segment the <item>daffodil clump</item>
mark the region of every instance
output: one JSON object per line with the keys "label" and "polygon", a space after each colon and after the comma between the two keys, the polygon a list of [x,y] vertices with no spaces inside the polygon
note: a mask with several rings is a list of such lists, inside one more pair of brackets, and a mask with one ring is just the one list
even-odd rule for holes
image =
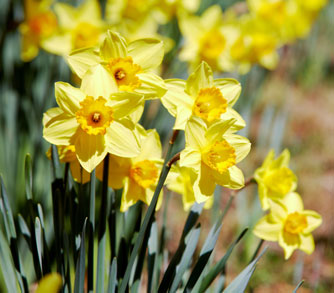
{"label": "daffodil clump", "polygon": [[258,221],[253,230],[254,234],[262,239],[270,241],[277,241],[280,246],[284,249],[285,259],[288,259],[296,249],[300,249],[310,255],[315,249],[314,240],[311,232],[322,224],[322,219],[320,215],[314,211],[308,210],[304,210],[302,198],[295,191],[297,187],[297,180],[296,176],[289,167],[290,153],[286,148],[277,159],[274,159],[275,154],[272,149],[267,156],[262,166],[255,171],[254,178],[258,184],[258,191],[261,204],[263,210],[268,210],[268,213]]}

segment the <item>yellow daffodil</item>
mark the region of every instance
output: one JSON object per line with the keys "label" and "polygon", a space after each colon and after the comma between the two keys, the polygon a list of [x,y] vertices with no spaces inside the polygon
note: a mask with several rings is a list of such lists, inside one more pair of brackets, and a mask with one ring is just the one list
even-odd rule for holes
{"label": "yellow daffodil", "polygon": [[267,210],[270,206],[269,204],[270,200],[277,200],[281,199],[296,189],[297,185],[297,178],[293,172],[289,168],[290,153],[286,148],[282,153],[277,159],[274,159],[275,155],[274,150],[271,150],[264,161],[261,167],[256,170],[254,174],[254,177],[258,184],[258,188],[259,198],[261,203],[262,209]]}
{"label": "yellow daffodil", "polygon": [[[69,163],[70,168],[72,176],[75,181],[83,184],[89,182],[90,180],[90,174],[86,170],[82,168],[76,156],[75,150],[75,146],[74,145],[71,145],[67,146],[57,146],[58,153],[59,157],[59,161],[63,163]],[[47,156],[50,160],[51,158],[51,147],[47,152]],[[47,119],[51,117],[46,118]]]}
{"label": "yellow daffodil", "polygon": [[52,1],[48,0],[44,0],[40,1],[36,0],[24,0],[24,8],[25,18],[24,22],[20,25],[19,29],[22,35],[22,42],[21,57],[23,61],[29,61],[36,57],[39,51],[39,48],[44,40],[52,36],[56,32],[58,25],[56,15],[52,12],[50,8]]}
{"label": "yellow daffodil", "polygon": [[235,67],[230,56],[230,47],[235,37],[235,29],[229,24],[224,23],[221,9],[217,4],[207,9],[201,16],[189,15],[183,14],[179,15],[179,21],[180,29],[185,40],[184,46],[181,51],[179,56],[181,60],[185,61],[190,63],[190,71],[194,70],[202,60],[207,62],[215,71],[230,71]]}
{"label": "yellow daffodil", "polygon": [[47,41],[43,42],[43,48],[51,53],[64,56],[68,55],[72,50],[87,47],[97,46],[103,40],[107,26],[102,19],[101,14],[101,9],[98,0],[86,0],[78,7],[74,7],[67,4],[59,2],[54,5],[54,9],[59,21],[59,31],[52,38],[48,38]]}
{"label": "yellow daffodil", "polygon": [[[141,136],[142,146],[140,154],[132,159],[109,155],[109,170],[108,185],[115,189],[123,188],[120,211],[125,212],[131,206],[135,204],[139,200],[149,205],[152,200],[162,165],[161,152],[161,145],[158,133],[154,130],[145,131],[142,127],[139,131]],[[96,172],[98,178],[102,181],[103,175],[103,163],[101,163]],[[161,204],[162,196],[160,196],[157,206],[158,209]]]}
{"label": "yellow daffodil", "polygon": [[125,117],[134,111],[142,102],[142,96],[134,93],[115,93],[115,82],[102,66],[98,65],[87,73],[87,79],[83,80],[80,89],[73,87],[67,83],[59,82],[55,83],[55,90],[56,100],[59,107],[48,110],[44,115],[44,125],[43,136],[49,142],[56,145],[74,145],[77,157],[80,163],[87,172],[91,172],[104,158],[107,152],[120,156],[127,157],[133,157],[139,154],[140,150],[140,143],[136,128],[133,122],[129,119]]}
{"label": "yellow daffodil", "polygon": [[160,65],[164,54],[163,49],[163,43],[156,39],[140,39],[128,44],[122,36],[109,30],[107,35],[98,51],[92,48],[75,51],[68,57],[68,61],[72,69],[80,78],[84,78],[87,71],[94,65],[101,64],[109,74],[114,83],[117,87],[119,91],[135,92],[143,95],[147,99],[158,98],[165,94],[166,90],[163,80],[159,77],[149,71]]}
{"label": "yellow daffodil", "polygon": [[[173,165],[170,171],[166,180],[166,183],[169,190],[173,191],[182,195],[183,206],[185,211],[188,211],[195,202],[196,201],[194,192],[193,187],[197,178],[197,173],[191,168],[185,167],[181,167],[177,164]],[[205,203],[204,208],[208,209],[212,207],[213,202],[214,198],[212,195]]]}
{"label": "yellow daffodil", "polygon": [[176,117],[174,128],[184,130],[187,122],[193,115],[201,118],[209,125],[219,120],[228,120],[232,118],[237,119],[228,131],[233,132],[241,129],[245,126],[245,122],[242,118],[232,107],[236,102],[239,97],[241,90],[240,83],[236,80],[227,78],[223,78],[214,80],[212,71],[208,63],[202,62],[190,76],[187,81],[177,79],[165,80],[168,91],[162,99],[162,102],[172,116]]}
{"label": "yellow daffodil", "polygon": [[286,196],[281,202],[271,202],[271,206],[270,213],[260,219],[253,229],[253,233],[260,238],[270,241],[278,241],[278,244],[284,249],[285,255],[285,259],[288,259],[292,254],[295,249],[299,249],[309,254],[311,254],[314,250],[314,240],[311,232],[322,224],[322,217],[317,213],[310,210],[304,210],[302,199],[297,193],[293,192],[288,196]]}
{"label": "yellow daffodil", "polygon": [[51,273],[44,276],[39,283],[35,293],[55,293],[60,292],[60,291],[62,287],[62,280],[61,276],[57,273]]}
{"label": "yellow daffodil", "polygon": [[224,121],[219,121],[213,124],[209,127],[202,119],[192,116],[185,127],[185,137],[186,143],[185,148],[180,155],[180,166],[192,168],[196,173],[197,177],[193,187],[196,201],[200,203],[206,201],[213,194],[216,184],[232,189],[240,189],[244,184],[244,177],[242,171],[235,165],[245,158],[250,150],[250,142],[246,138],[234,134],[228,133],[228,129],[235,123],[235,119]]}

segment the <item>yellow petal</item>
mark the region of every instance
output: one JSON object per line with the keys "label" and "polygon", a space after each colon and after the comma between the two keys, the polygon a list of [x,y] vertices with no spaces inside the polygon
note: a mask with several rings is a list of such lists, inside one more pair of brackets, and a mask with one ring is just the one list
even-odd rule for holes
{"label": "yellow petal", "polygon": [[236,156],[236,161],[237,163],[244,159],[248,154],[250,150],[251,146],[251,144],[248,139],[239,135],[233,134],[229,134],[225,136],[224,135],[225,140],[234,148]]}
{"label": "yellow petal", "polygon": [[66,27],[67,29],[71,29],[75,27],[76,23],[76,18],[73,16],[76,14],[76,10],[75,7],[73,7],[65,3],[57,2],[53,7],[58,18],[59,25],[62,27]]}
{"label": "yellow petal", "polygon": [[117,33],[110,30],[109,30],[105,39],[100,48],[100,54],[102,59],[108,62],[112,59],[115,58],[123,58],[127,56],[127,45],[125,39],[122,37]]}
{"label": "yellow petal", "polygon": [[72,49],[72,37],[70,33],[69,32],[65,32],[63,33],[55,34],[50,37],[46,39],[43,39],[41,43],[41,47],[48,52],[57,55],[65,56],[69,54]]}
{"label": "yellow petal", "polygon": [[107,104],[107,105],[112,107],[113,111],[114,119],[118,120],[130,114],[142,105],[143,100],[143,96],[139,94],[135,93],[123,92],[117,92],[119,93],[114,93],[110,95],[110,98]]}
{"label": "yellow petal", "polygon": [[114,79],[102,65],[98,64],[98,65],[91,67],[84,76],[82,80],[81,86],[81,90],[87,95],[92,97],[97,98],[101,96],[106,99],[109,99],[110,95],[119,91],[116,83]]}
{"label": "yellow petal", "polygon": [[241,92],[241,86],[240,84],[237,80],[229,78],[224,78],[222,79],[218,79],[214,80],[214,86],[216,87],[222,92],[223,96],[227,101],[229,106],[231,107],[235,104],[239,97]]}
{"label": "yellow petal", "polygon": [[105,137],[106,141],[106,145],[109,152],[115,155],[123,157],[134,157],[140,154],[140,140],[134,125],[131,121],[126,119],[123,119],[119,121],[113,121],[110,126],[107,130]]}
{"label": "yellow petal", "polygon": [[211,171],[215,179],[216,183],[222,186],[232,189],[239,189],[243,187],[244,185],[244,177],[242,171],[236,166],[232,166],[227,169],[227,171],[221,174],[218,172],[213,170]]}
{"label": "yellow petal", "polygon": [[312,234],[300,234],[300,244],[299,249],[303,251],[308,254],[312,254],[315,248],[314,240]]}
{"label": "yellow petal", "polygon": [[297,234],[297,235],[292,234],[284,233],[283,229],[279,235],[278,242],[280,246],[284,249],[285,259],[291,258],[290,257],[294,251],[294,250],[298,248],[300,244],[300,235]]}
{"label": "yellow petal", "polygon": [[49,293],[55,293],[59,292],[62,287],[62,280],[61,276],[57,273],[51,273],[44,276],[39,283],[37,288],[36,293],[44,293],[48,292]]}
{"label": "yellow petal", "polygon": [[214,191],[216,186],[215,180],[211,173],[212,173],[211,169],[204,164],[202,162],[200,172],[197,181],[195,182],[195,186],[197,183],[199,187],[202,194],[206,196],[213,196]]}
{"label": "yellow petal", "polygon": [[84,184],[90,181],[90,173],[89,173],[84,169],[81,166],[78,160],[76,158],[76,160],[70,163],[70,168],[73,179],[77,182]]}
{"label": "yellow petal", "polygon": [[272,223],[269,218],[266,214],[266,216],[262,217],[255,225],[253,229],[253,233],[258,237],[264,240],[271,241],[278,241],[279,234],[282,229],[283,228],[281,223]]}
{"label": "yellow petal", "polygon": [[285,149],[276,160],[272,163],[271,167],[273,168],[288,167],[290,159],[290,153],[288,149]]}
{"label": "yellow petal", "polygon": [[28,62],[35,58],[38,55],[39,51],[38,45],[37,45],[35,40],[29,35],[28,34],[22,36],[21,45],[21,58],[24,62]]}
{"label": "yellow petal", "polygon": [[[50,119],[44,126],[43,133],[43,137],[49,142],[56,145],[71,145],[71,140],[78,128],[78,124],[76,118],[71,115],[64,113],[56,116]],[[50,116],[54,113],[48,114],[48,112],[44,115]]]}
{"label": "yellow petal", "polygon": [[192,114],[192,110],[188,108],[180,107],[178,107],[175,121],[173,129],[184,130],[188,121]]}
{"label": "yellow petal", "polygon": [[188,146],[192,148],[200,150],[201,149],[206,146],[207,142],[205,137],[205,133],[207,129],[207,127],[205,123],[202,119],[192,116],[189,120],[185,128],[185,135],[186,147]]}
{"label": "yellow petal", "polygon": [[86,0],[77,8],[79,16],[79,19],[82,21],[92,21],[97,19],[101,19],[101,8],[98,1],[96,0]]}
{"label": "yellow petal", "polygon": [[141,86],[140,87],[136,89],[136,92],[145,96],[145,99],[155,99],[160,98],[166,93],[167,89],[165,85],[163,80],[158,76],[152,73],[142,73],[138,74],[138,78],[139,78],[141,82]]}
{"label": "yellow petal", "polygon": [[100,58],[98,54],[97,53],[95,48],[84,48],[82,49],[74,50],[67,56],[67,60],[72,70],[75,74],[79,76],[80,79],[82,79],[84,75],[88,70],[91,66],[94,66],[100,63]]}
{"label": "yellow petal", "polygon": [[126,178],[122,195],[120,210],[122,212],[123,212],[127,211],[129,207],[133,205],[139,200],[144,197],[144,189],[137,184],[132,179],[128,178]]}
{"label": "yellow petal", "polygon": [[151,160],[160,160],[162,155],[162,152],[160,139],[159,135],[156,130],[150,129],[152,130],[148,130],[146,136],[141,138],[141,151],[139,155],[135,158],[134,162],[136,162],[148,159]]}
{"label": "yellow petal", "polygon": [[164,54],[164,49],[163,42],[157,39],[149,38],[144,39],[140,39],[133,42],[129,44],[128,49],[128,55],[132,57],[135,64],[139,65],[143,70],[147,70],[156,68],[161,64]]}
{"label": "yellow petal", "polygon": [[201,154],[198,150],[190,148],[186,148],[181,152],[180,157],[180,166],[183,167],[187,167],[192,168],[197,172],[201,171],[200,170],[201,164]]}
{"label": "yellow petal", "polygon": [[261,206],[261,207],[264,211],[269,209],[270,207],[267,194],[267,189],[265,185],[261,182],[258,182],[258,193]]}
{"label": "yellow petal", "polygon": [[142,116],[144,109],[145,101],[142,101],[136,108],[132,113],[130,113],[128,117],[135,123],[138,123]]}
{"label": "yellow petal", "polygon": [[302,199],[299,194],[295,192],[291,192],[284,197],[282,201],[283,204],[286,208],[288,212],[288,213],[299,212],[303,211],[304,208]]}
{"label": "yellow petal", "polygon": [[230,119],[235,119],[235,121],[226,131],[226,133],[233,133],[242,129],[246,126],[246,123],[239,113],[235,111],[235,110],[229,107],[227,107],[226,112],[221,115],[220,119],[223,121],[232,120]]}
{"label": "yellow petal", "polygon": [[270,214],[268,215],[270,218],[272,222],[279,223],[284,223],[288,215],[288,213],[287,208],[283,205],[282,201],[276,200],[278,201],[274,200],[268,199],[268,201],[270,209]]}
{"label": "yellow petal", "polygon": [[201,17],[201,22],[208,28],[213,28],[219,24],[222,20],[222,11],[219,5],[213,5],[204,11]]}
{"label": "yellow petal", "polygon": [[85,99],[86,95],[79,89],[74,87],[67,83],[63,82],[56,82],[55,85],[55,95],[57,103],[62,110],[66,113],[70,114],[75,115],[75,113],[80,107],[80,102]]}
{"label": "yellow petal", "polygon": [[213,142],[218,141],[222,139],[224,134],[229,131],[234,124],[235,124],[236,120],[235,118],[231,118],[228,120],[220,120],[216,122],[215,122],[211,125],[210,126],[205,134],[205,136],[208,141],[209,142]]}
{"label": "yellow petal", "polygon": [[206,62],[202,61],[202,62],[196,69],[189,77],[186,84],[186,92],[190,95],[194,97],[198,95],[199,90],[203,88],[207,88],[212,87],[213,83],[213,75],[212,71],[210,67]]}
{"label": "yellow petal", "polygon": [[75,148],[77,157],[80,163],[85,170],[90,173],[96,168],[99,163],[106,157],[107,151],[105,145],[105,140],[103,135],[90,135],[80,129],[77,135],[75,143]]}
{"label": "yellow petal", "polygon": [[64,112],[61,108],[57,107],[55,107],[48,110],[48,111],[43,114],[43,125],[45,125],[53,118],[64,113]]}
{"label": "yellow petal", "polygon": [[306,227],[303,231],[303,233],[310,233],[322,224],[322,219],[321,215],[314,211],[310,210],[305,210],[301,213],[306,216],[307,220],[307,229]]}

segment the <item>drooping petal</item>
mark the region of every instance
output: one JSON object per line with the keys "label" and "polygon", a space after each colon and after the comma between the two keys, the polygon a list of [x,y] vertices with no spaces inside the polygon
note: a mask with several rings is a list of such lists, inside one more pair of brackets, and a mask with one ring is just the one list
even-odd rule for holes
{"label": "drooping petal", "polygon": [[188,108],[180,107],[178,107],[175,121],[173,129],[184,130],[188,121],[192,114],[192,110]]}
{"label": "drooping petal", "polygon": [[43,114],[43,125],[45,125],[53,118],[64,113],[64,111],[59,107],[53,107],[55,108],[50,108],[48,111]]}
{"label": "drooping petal", "polygon": [[89,173],[82,167],[77,159],[70,163],[70,168],[73,179],[77,182],[84,184],[90,181],[90,173]]}
{"label": "drooping petal", "polygon": [[74,116],[76,111],[80,108],[80,102],[87,96],[79,89],[74,87],[67,83],[63,82],[56,82],[55,85],[55,95],[57,103],[62,110],[66,113],[68,113]]}
{"label": "drooping petal", "polygon": [[308,233],[310,234],[300,234],[300,244],[299,249],[303,251],[308,254],[312,254],[315,248],[314,239],[312,235],[312,234]]}
{"label": "drooping petal", "polygon": [[294,250],[298,248],[300,244],[300,235],[296,234],[292,234],[284,232],[284,230],[281,230],[278,240],[279,245],[284,249],[285,259],[291,258],[290,257],[294,251]]}
{"label": "drooping petal", "polygon": [[201,88],[208,88],[212,86],[213,84],[213,75],[212,71],[210,67],[206,62],[202,61],[202,62],[196,69],[189,77],[186,84],[186,91],[189,95],[193,97],[197,97],[198,94]]}
{"label": "drooping petal", "polygon": [[[213,194],[215,188],[215,184],[213,179],[210,175],[210,173],[205,176],[207,174],[202,174],[202,176],[199,174],[196,180],[193,185],[193,190],[195,199],[197,203],[199,203],[206,202]],[[204,176],[204,178],[200,177]],[[207,182],[204,181],[207,180]]]}
{"label": "drooping petal", "polygon": [[213,123],[208,129],[205,135],[205,136],[208,141],[209,142],[213,142],[222,140],[224,134],[229,131],[234,124],[235,124],[236,120],[235,118],[231,118],[228,120],[220,120],[216,122]]}
{"label": "drooping petal", "polygon": [[182,167],[186,167],[193,168],[197,173],[200,171],[201,163],[201,154],[198,150],[190,148],[186,148],[181,152],[180,157],[180,166]]}
{"label": "drooping petal", "polygon": [[79,128],[79,132],[76,136],[75,144],[76,154],[79,161],[82,166],[87,172],[91,173],[96,166],[106,157],[107,151],[105,144],[105,139],[103,135],[90,135],[80,129]]}
{"label": "drooping petal", "polygon": [[82,79],[84,75],[88,70],[91,67],[96,65],[100,63],[100,58],[95,48],[83,48],[81,49],[75,50],[71,52],[67,58],[67,60],[72,70],[75,74],[79,76],[80,79]]}
{"label": "drooping petal", "polygon": [[280,223],[275,223],[271,222],[267,214],[266,216],[262,217],[255,225],[253,229],[253,233],[258,237],[264,240],[271,241],[278,241],[279,236],[280,232],[282,229],[282,224]]}
{"label": "drooping petal", "polygon": [[232,189],[239,189],[243,187],[244,185],[244,177],[242,171],[236,166],[232,166],[227,169],[227,171],[222,174],[218,172],[213,170],[212,173],[215,179],[216,183],[222,186]]}
{"label": "drooping petal", "polygon": [[223,97],[227,100],[229,106],[231,107],[235,104],[239,97],[241,92],[241,86],[239,82],[237,80],[229,78],[221,78],[223,79],[218,79],[214,80],[214,86],[218,88],[222,93]]}
{"label": "drooping petal", "polygon": [[246,123],[239,113],[233,109],[229,107],[227,107],[226,112],[221,115],[220,119],[223,121],[232,120],[230,119],[235,119],[235,121],[226,131],[226,133],[233,133],[242,129],[246,126]]}
{"label": "drooping petal", "polygon": [[143,70],[147,70],[156,68],[161,64],[164,54],[164,47],[163,42],[157,39],[149,38],[144,39],[140,39],[133,42],[129,44],[128,49],[128,55],[132,57],[135,64],[139,65]]}
{"label": "drooping petal", "polygon": [[147,130],[146,136],[141,138],[142,143],[141,144],[141,151],[138,157],[135,158],[135,161],[148,160],[146,159],[153,160],[160,160],[162,155],[160,138],[159,135],[156,130],[150,129],[151,130]]}
{"label": "drooping petal", "polygon": [[203,148],[207,143],[206,139],[205,134],[207,127],[204,121],[201,119],[197,117],[192,116],[188,121],[185,128],[185,136],[186,146],[188,146],[192,148],[195,148],[199,150]]}
{"label": "drooping petal", "polygon": [[261,182],[258,182],[258,193],[261,206],[262,209],[264,210],[268,210],[270,207],[267,195],[267,189],[265,185]]}
{"label": "drooping petal", "polygon": [[98,64],[98,65],[92,67],[87,71],[82,80],[81,86],[81,90],[87,95],[92,97],[97,98],[101,96],[106,99],[109,99],[110,95],[119,91],[116,83],[114,79],[102,65]]}
{"label": "drooping petal", "polygon": [[157,75],[152,73],[146,72],[147,73],[142,73],[138,74],[138,76],[141,82],[141,86],[135,90],[137,91],[136,92],[145,96],[145,99],[155,99],[160,98],[166,93],[167,89],[165,85],[163,80],[158,76]]}
{"label": "drooping petal", "polygon": [[134,157],[140,154],[140,140],[134,125],[129,119],[123,119],[118,121],[113,121],[110,126],[107,130],[105,137],[106,141],[106,145],[109,152],[115,155],[128,158],[129,157]]}
{"label": "drooping petal", "polygon": [[303,203],[301,196],[297,193],[295,192],[291,192],[285,196],[282,202],[286,208],[288,212],[288,213],[299,212],[303,211],[304,208]]}
{"label": "drooping petal", "polygon": [[237,163],[244,159],[248,154],[250,150],[251,146],[251,144],[248,139],[242,136],[234,134],[229,134],[225,136],[224,137],[229,144],[234,148],[236,156],[236,161]]}
{"label": "drooping petal", "polygon": [[272,222],[277,222],[284,223],[288,215],[288,213],[287,209],[281,201],[279,201],[268,199],[269,206],[271,211],[269,215],[268,215],[270,218]]}
{"label": "drooping petal", "polygon": [[[46,118],[43,120],[49,120],[44,126],[43,133],[43,137],[49,142],[56,145],[70,145],[72,137],[73,137],[77,130],[79,125],[75,117],[66,113],[62,113],[50,119]],[[54,113],[48,114],[48,110],[45,115],[46,117],[54,115],[52,114]],[[52,111],[54,109],[49,109]]]}
{"label": "drooping petal", "polygon": [[113,117],[117,120],[129,115],[139,107],[141,106],[143,101],[143,97],[142,95],[137,93],[123,92],[117,92],[119,93],[115,93],[111,94],[110,98],[107,104],[107,105],[112,107],[113,111]]}
{"label": "drooping petal", "polygon": [[198,185],[200,189],[202,194],[208,196],[212,197],[216,186],[215,178],[213,177],[211,173],[212,173],[211,169],[205,164],[203,163],[201,163],[201,167],[199,175],[197,181],[198,179]]}
{"label": "drooping petal", "polygon": [[126,178],[122,195],[120,210],[122,212],[123,212],[127,211],[129,207],[133,205],[139,200],[144,197],[144,189],[138,185],[135,181],[130,178]]}
{"label": "drooping petal", "polygon": [[314,211],[310,210],[305,210],[301,213],[306,216],[307,222],[307,226],[303,231],[303,233],[310,233],[322,224],[322,219],[321,215]]}
{"label": "drooping petal", "polygon": [[122,58],[126,57],[127,53],[126,49],[127,45],[126,40],[117,33],[110,30],[109,30],[105,39],[100,48],[100,55],[103,60],[109,62],[111,59],[116,58]]}

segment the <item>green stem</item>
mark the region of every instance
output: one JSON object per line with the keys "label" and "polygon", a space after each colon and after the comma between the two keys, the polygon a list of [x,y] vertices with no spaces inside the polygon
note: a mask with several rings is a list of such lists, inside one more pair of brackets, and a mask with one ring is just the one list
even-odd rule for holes
{"label": "green stem", "polygon": [[89,241],[88,246],[88,291],[89,292],[93,291],[94,287],[94,243],[95,221],[95,169],[91,172],[90,179],[90,203],[89,207],[90,211],[89,212],[88,233],[88,237]]}

